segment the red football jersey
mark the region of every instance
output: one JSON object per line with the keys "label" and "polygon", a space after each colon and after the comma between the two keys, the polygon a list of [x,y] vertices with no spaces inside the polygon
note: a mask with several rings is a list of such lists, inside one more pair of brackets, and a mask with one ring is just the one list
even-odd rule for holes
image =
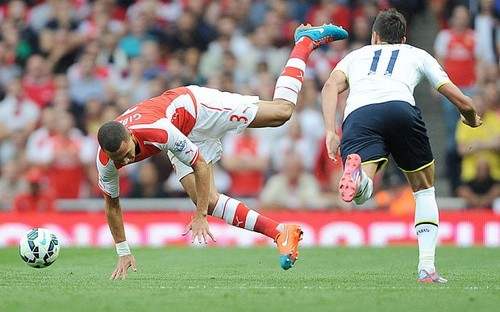
{"label": "red football jersey", "polygon": [[[169,151],[185,164],[191,166],[196,160],[199,154],[198,147],[187,138],[196,123],[197,110],[196,101],[191,91],[187,88],[183,87],[167,91],[161,95],[144,101],[132,107],[115,119],[123,124],[131,133],[137,141],[139,150],[132,163],[140,161],[159,153]],[[99,176],[98,184],[102,191],[114,198],[119,197],[119,181],[118,170],[122,166],[111,161],[104,151],[99,147],[97,161],[97,165]]]}

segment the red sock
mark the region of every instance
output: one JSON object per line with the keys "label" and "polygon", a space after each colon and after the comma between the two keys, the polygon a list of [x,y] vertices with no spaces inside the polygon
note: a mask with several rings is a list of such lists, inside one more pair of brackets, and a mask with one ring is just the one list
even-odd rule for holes
{"label": "red sock", "polygon": [[308,37],[302,37],[295,45],[291,53],[289,58],[298,58],[305,62],[307,62],[308,59],[310,54],[313,50],[313,40]]}
{"label": "red sock", "polygon": [[271,219],[261,215],[255,211],[250,209],[238,200],[229,197],[225,195],[221,194],[217,203],[213,210],[209,208],[209,215],[223,219],[229,224],[252,231],[258,232],[271,238],[275,239],[279,232],[278,228],[279,223]]}
{"label": "red sock", "polygon": [[298,41],[292,51],[283,71],[277,81],[273,98],[276,99],[283,99],[295,104],[297,103],[298,95],[301,89],[304,78],[304,73],[309,56],[313,49],[313,43],[311,39],[307,37],[304,37]]}

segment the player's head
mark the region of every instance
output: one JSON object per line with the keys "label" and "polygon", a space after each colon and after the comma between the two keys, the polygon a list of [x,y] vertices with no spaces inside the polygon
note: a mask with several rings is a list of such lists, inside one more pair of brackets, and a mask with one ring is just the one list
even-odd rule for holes
{"label": "player's head", "polygon": [[382,11],[378,14],[374,22],[372,30],[372,36],[371,43],[374,44],[386,43],[391,44],[398,44],[406,42],[406,21],[403,15],[394,9],[387,9],[389,10]]}
{"label": "player's head", "polygon": [[135,143],[130,133],[120,122],[114,121],[109,121],[101,126],[98,131],[98,140],[99,144],[106,154],[114,161],[122,165],[125,165],[133,161],[135,157],[136,151]]}

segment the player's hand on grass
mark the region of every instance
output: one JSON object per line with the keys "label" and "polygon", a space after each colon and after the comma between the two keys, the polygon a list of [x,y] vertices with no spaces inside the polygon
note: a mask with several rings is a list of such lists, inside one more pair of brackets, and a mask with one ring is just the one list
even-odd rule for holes
{"label": "player's hand on grass", "polygon": [[134,256],[130,254],[131,255],[119,256],[117,265],[115,269],[110,277],[111,280],[124,279],[127,277],[127,273],[129,268],[130,268],[135,272],[137,271],[136,264],[136,262]]}
{"label": "player's hand on grass", "polygon": [[329,158],[333,160],[334,162],[338,162],[336,156],[338,152],[340,143],[340,141],[339,137],[335,132],[327,131],[326,136],[326,145]]}
{"label": "player's hand on grass", "polygon": [[186,230],[183,234],[183,236],[187,235],[192,230],[192,243],[196,240],[201,244],[203,241],[206,245],[208,243],[207,238],[210,237],[214,242],[216,241],[212,233],[210,232],[208,222],[206,216],[198,214],[196,214],[187,226]]}
{"label": "player's hand on grass", "polygon": [[475,113],[474,120],[470,120],[466,119],[462,114],[461,117],[461,121],[465,124],[471,127],[476,128],[474,127],[478,127],[482,124],[482,120],[481,118],[477,113],[476,115]]}

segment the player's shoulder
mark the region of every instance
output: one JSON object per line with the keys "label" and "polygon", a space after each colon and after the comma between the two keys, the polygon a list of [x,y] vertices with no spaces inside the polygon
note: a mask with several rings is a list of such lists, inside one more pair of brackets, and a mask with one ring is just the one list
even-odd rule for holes
{"label": "player's shoulder", "polygon": [[409,46],[413,48],[412,51],[414,55],[418,57],[419,60],[423,61],[427,61],[433,59],[435,59],[433,55],[424,49],[412,46]]}
{"label": "player's shoulder", "polygon": [[103,151],[101,147],[99,147],[97,153],[97,163],[102,166],[104,167],[108,165],[110,162],[111,161],[107,154]]}

